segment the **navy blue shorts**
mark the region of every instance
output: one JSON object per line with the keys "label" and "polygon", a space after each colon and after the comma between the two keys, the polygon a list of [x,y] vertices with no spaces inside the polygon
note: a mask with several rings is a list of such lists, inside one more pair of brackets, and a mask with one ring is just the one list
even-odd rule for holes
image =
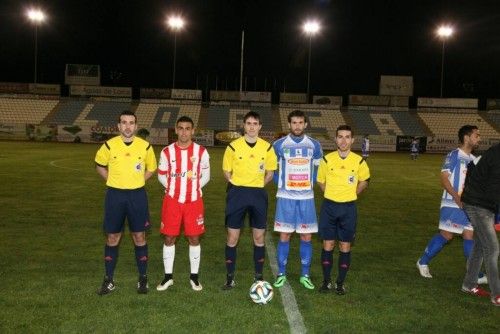
{"label": "navy blue shorts", "polygon": [[230,186],[226,198],[225,221],[226,227],[235,229],[239,229],[243,227],[246,214],[248,212],[250,224],[251,228],[266,229],[267,219],[268,196],[266,190],[263,188],[250,187]]}
{"label": "navy blue shorts", "polygon": [[150,222],[147,194],[144,188],[129,190],[125,190],[108,187],[105,198],[104,231],[107,233],[118,233],[124,231],[125,218],[127,218],[130,232],[143,232],[150,227]]}
{"label": "navy blue shorts", "polygon": [[321,206],[319,222],[319,235],[324,240],[335,240],[345,242],[352,242],[354,239],[356,229],[357,217],[357,209],[355,201],[344,203],[340,203],[325,199],[324,200]]}

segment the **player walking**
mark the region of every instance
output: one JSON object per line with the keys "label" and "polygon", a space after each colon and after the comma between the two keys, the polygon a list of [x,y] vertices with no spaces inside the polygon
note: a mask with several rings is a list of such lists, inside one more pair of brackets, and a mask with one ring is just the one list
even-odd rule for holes
{"label": "player walking", "polygon": [[[458,136],[460,144],[458,148],[452,151],[447,155],[441,170],[441,184],[444,189],[441,200],[439,227],[439,233],[435,234],[428,243],[423,254],[416,263],[418,269],[421,276],[427,278],[432,278],[429,268],[429,263],[456,234],[461,234],[463,239],[463,252],[466,259],[468,259],[474,244],[473,237],[473,228],[466,214],[462,208],[461,195],[463,188],[468,164],[476,158],[471,152],[478,147],[480,140],[480,136],[478,128],[472,125],[463,125],[458,132]],[[482,284],[487,283],[486,276],[482,276],[478,281]]]}
{"label": "player walking", "polygon": [[210,173],[209,154],[204,147],[192,141],[194,133],[194,124],[191,118],[183,116],[177,120],[175,131],[178,137],[177,141],[164,148],[161,152],[158,173],[159,182],[165,187],[165,194],[162,209],[161,233],[164,235],[163,258],[165,274],[163,281],[157,287],[157,291],[164,291],[174,284],[173,275],[173,268],[175,256],[175,243],[180,233],[181,225],[184,224],[184,233],[188,240],[189,246],[189,256],[191,272],[190,283],[193,290],[198,291],[202,290],[198,275],[201,255],[200,236],[205,232],[204,217],[204,208],[201,188],[207,184],[210,179]]}
{"label": "player walking", "polygon": [[288,135],[275,141],[273,146],[278,158],[278,167],[279,171],[274,173],[276,183],[278,187],[274,231],[281,233],[277,248],[278,275],[274,284],[275,287],[282,287],[287,280],[286,273],[286,268],[289,252],[291,235],[294,231],[300,234],[300,256],[302,265],[300,282],[306,289],[314,289],[314,285],[311,280],[309,274],[312,256],[312,249],[311,236],[318,231],[313,188],[319,163],[322,156],[322,149],[319,142],[303,133],[308,125],[305,114],[299,110],[294,110],[288,116],[288,120],[290,131]]}

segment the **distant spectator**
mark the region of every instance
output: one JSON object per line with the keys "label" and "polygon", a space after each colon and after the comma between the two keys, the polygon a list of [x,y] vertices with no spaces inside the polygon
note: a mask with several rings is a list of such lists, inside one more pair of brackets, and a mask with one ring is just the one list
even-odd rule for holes
{"label": "distant spectator", "polygon": [[410,150],[411,159],[413,160],[417,160],[419,153],[419,140],[416,138],[414,138],[411,143]]}
{"label": "distant spectator", "polygon": [[370,152],[370,141],[369,136],[370,135],[366,134],[363,139],[361,148],[362,150],[362,156],[366,161],[369,156]]}

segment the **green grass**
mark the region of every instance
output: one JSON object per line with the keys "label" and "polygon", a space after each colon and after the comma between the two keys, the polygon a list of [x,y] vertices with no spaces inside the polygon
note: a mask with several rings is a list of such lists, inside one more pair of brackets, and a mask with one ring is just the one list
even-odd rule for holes
{"label": "green grass", "polygon": [[[221,170],[222,149],[210,147],[212,178],[204,191],[207,232],[202,241],[201,281],[205,289],[199,294],[189,287],[189,265],[186,241],[179,239],[175,264],[175,286],[160,294],[154,288],[163,275],[161,247],[163,241],[158,233],[162,190],[155,178],[147,184],[153,228],[149,234],[150,263],[149,267],[150,291],[149,295],[137,295],[135,288],[137,278],[132,243],[128,234],[122,241],[115,279],[118,288],[110,296],[100,297],[95,294],[103,275],[102,257],[104,238],[102,231],[103,199],[105,186],[95,171],[93,160],[98,145],[15,142],[0,142],[0,276],[2,284],[0,295],[0,333],[36,332],[72,332],[265,333],[282,333],[290,331],[279,293],[275,288],[275,299],[267,306],[258,306],[251,302],[247,294],[253,278],[252,250],[249,229],[245,229],[238,249],[237,288],[229,292],[219,290],[225,278],[224,254],[225,234],[224,224],[225,186]],[[352,265],[347,279],[348,295],[324,295],[304,289],[299,285],[298,239],[293,237],[289,265],[289,278],[308,332],[313,333],[355,333],[364,332],[387,333],[459,332],[499,333],[499,311],[487,300],[464,295],[459,290],[464,272],[464,262],[460,237],[450,243],[431,264],[433,279],[422,279],[414,266],[428,240],[437,230],[440,191],[438,175],[443,156],[423,155],[414,163],[407,154],[374,153],[369,160],[372,176],[370,188],[359,200],[359,218],[357,238],[352,254]],[[321,269],[319,264],[320,242],[315,238],[312,272],[313,281],[319,286],[321,279]],[[270,185],[269,224],[273,217],[275,187]],[[267,260],[265,275],[272,282],[272,274]],[[322,198],[318,192],[317,205]]]}

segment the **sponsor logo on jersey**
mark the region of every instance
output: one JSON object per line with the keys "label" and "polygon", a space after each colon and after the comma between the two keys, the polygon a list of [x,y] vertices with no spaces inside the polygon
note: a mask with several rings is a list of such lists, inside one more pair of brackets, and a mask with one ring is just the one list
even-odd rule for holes
{"label": "sponsor logo on jersey", "polygon": [[297,158],[291,158],[287,160],[288,163],[292,165],[305,165],[309,163],[309,159],[299,157]]}

